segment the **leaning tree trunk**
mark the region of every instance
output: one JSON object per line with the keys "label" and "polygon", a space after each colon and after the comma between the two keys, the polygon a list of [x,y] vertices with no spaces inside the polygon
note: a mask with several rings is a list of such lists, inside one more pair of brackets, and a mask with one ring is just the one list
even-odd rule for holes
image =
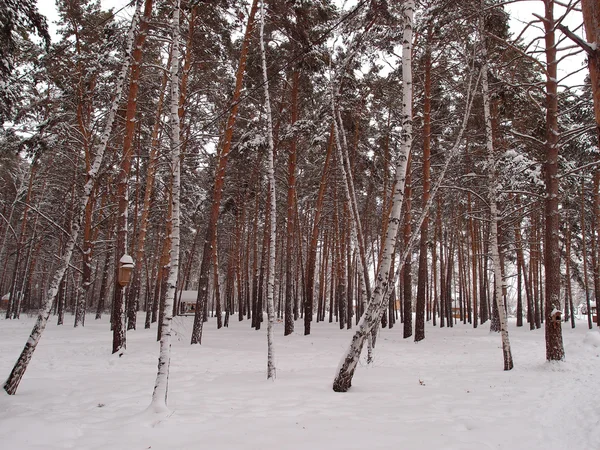
{"label": "leaning tree trunk", "polygon": [[258,0],[253,0],[244,36],[236,78],[236,85],[231,103],[232,105],[226,126],[223,141],[223,146],[219,154],[213,189],[211,210],[207,226],[199,277],[198,288],[198,295],[196,303],[196,310],[191,339],[191,344],[201,344],[204,309],[207,305],[209,278],[212,252],[211,247],[215,244],[216,228],[219,216],[226,169],[231,149],[234,127],[236,120],[243,85],[243,81],[248,53],[248,49],[254,24],[254,18],[256,13]]}
{"label": "leaning tree trunk", "polygon": [[333,385],[333,390],[337,392],[346,392],[351,386],[351,382],[367,335],[379,319],[379,313],[388,287],[391,263],[396,242],[404,193],[404,184],[409,154],[412,142],[412,51],[411,46],[412,42],[413,26],[414,0],[408,0],[404,6],[404,19],[402,71],[403,77],[402,122],[401,149],[397,165],[396,176],[396,187],[393,197],[392,211],[390,217],[390,222],[387,230],[381,263],[377,275],[375,287],[373,291],[371,300],[358,325],[350,345],[339,366]]}
{"label": "leaning tree trunk", "polygon": [[110,135],[123,89],[123,85],[130,65],[130,55],[132,50],[134,34],[140,15],[140,3],[136,2],[136,9],[128,33],[126,54],[116,84],[116,92],[110,107],[102,135],[96,148],[94,161],[80,199],[80,209],[77,219],[73,222],[70,235],[60,262],[56,270],[51,283],[42,303],[42,307],[32,331],[12,371],[3,387],[8,394],[14,394],[24,374],[46,326],[61,281],[69,264],[79,233],[89,198],[100,168]]}
{"label": "leaning tree trunk", "polygon": [[[412,236],[401,257],[399,266],[396,270],[394,276],[390,278],[391,261],[395,246],[397,233],[399,226],[408,157],[412,140],[412,66],[411,55],[412,19],[414,8],[413,0],[408,0],[404,5],[405,14],[403,48],[403,78],[405,91],[403,95],[401,149],[397,164],[395,186],[389,218],[390,225],[387,230],[382,253],[381,263],[376,275],[376,284],[372,294],[370,302],[359,322],[350,344],[339,365],[332,389],[337,392],[345,392],[351,387],[351,383],[366,337],[378,323],[385,308],[390,280],[394,283],[404,266],[404,262],[416,239],[416,233]],[[439,178],[431,193],[431,197],[428,204],[415,224],[416,229],[420,227],[436,193],[439,188],[450,163],[458,153],[472,105],[472,89],[476,88],[477,82],[472,83],[475,71],[471,69],[467,91],[464,117],[454,145],[450,150],[447,158],[439,174]]]}
{"label": "leaning tree trunk", "polygon": [[[348,156],[346,140],[340,113],[335,106],[335,95],[332,95],[332,112],[334,116],[334,135],[340,174],[346,197],[346,204],[349,211],[349,235],[353,244],[358,248],[359,254],[358,262],[361,287],[361,295],[365,298],[370,298],[370,287],[368,284],[367,272],[365,269],[366,265],[363,239],[357,205],[352,173]],[[340,257],[345,257],[343,252]]]}
{"label": "leaning tree trunk", "polygon": [[163,317],[161,324],[160,352],[158,362],[158,370],[151,405],[155,412],[163,412],[167,410],[168,383],[171,352],[171,329],[173,314],[173,310],[179,267],[180,241],[180,178],[181,170],[180,147],[180,140],[179,93],[179,48],[180,30],[179,26],[180,0],[176,0],[171,22],[172,43],[171,48],[170,93],[170,130],[172,185],[171,194],[172,213],[171,218],[172,224],[170,240],[171,242],[169,272]]}

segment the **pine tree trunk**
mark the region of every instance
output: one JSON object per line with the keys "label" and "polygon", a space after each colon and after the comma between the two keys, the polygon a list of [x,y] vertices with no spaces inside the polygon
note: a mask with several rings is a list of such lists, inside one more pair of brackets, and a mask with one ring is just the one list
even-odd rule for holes
{"label": "pine tree trunk", "polygon": [[115,281],[113,305],[118,314],[130,314],[115,322],[116,326],[113,331],[113,353],[119,352],[126,344],[125,330],[121,330],[121,324],[127,322],[127,329],[135,329],[135,314],[137,310],[130,304],[126,309],[125,300],[126,287],[122,286],[117,282],[120,258],[128,252],[127,236],[128,232],[127,213],[129,205],[128,184],[133,155],[133,144],[136,125],[137,97],[141,72],[141,60],[152,10],[152,0],[145,0],[144,12],[140,22],[139,32],[136,37],[133,51],[125,120],[125,134],[123,140],[123,149],[117,183],[118,219],[117,237],[115,251]]}
{"label": "pine tree trunk", "polygon": [[[102,278],[99,292],[98,296],[98,300],[96,314],[95,319],[98,320],[101,318],[102,313],[105,309],[105,300],[108,294],[107,292],[108,286],[110,267],[110,261],[112,257],[112,251],[110,247],[109,247],[106,252],[103,271],[102,272]],[[112,233],[110,233],[107,239],[108,241],[112,237]],[[111,230],[112,226],[108,229]]]}
{"label": "pine tree trunk", "polygon": [[593,329],[592,320],[590,298],[589,292],[587,260],[586,235],[585,210],[584,180],[582,176],[581,181],[581,223],[580,225],[582,237],[582,253],[584,277],[583,279],[584,285],[584,291],[586,303],[587,315],[589,329]]}
{"label": "pine tree trunk", "polygon": [[[322,214],[331,158],[334,141],[334,126],[332,123],[327,149],[326,157],[320,181],[319,187],[313,220],[313,223],[308,254],[306,284],[305,317],[304,318],[304,335],[310,334],[311,319],[313,314],[314,294],[315,274],[317,255],[318,238],[321,227],[321,218]],[[319,312],[317,315],[317,322],[319,319]]]}
{"label": "pine tree trunk", "polygon": [[[593,173],[593,198],[592,207],[591,234],[592,238],[591,243],[591,257],[592,267],[591,267],[594,284],[594,293],[596,304],[600,305],[600,222],[600,170],[596,169]],[[597,314],[597,324],[600,324],[600,314]]]}
{"label": "pine tree trunk", "polygon": [[545,37],[546,71],[546,138],[545,149],[546,157],[544,168],[546,188],[545,216],[544,256],[545,278],[545,314],[546,360],[551,361],[564,359],[564,350],[562,338],[561,321],[552,319],[556,311],[561,311],[560,298],[560,272],[559,227],[560,220],[559,209],[559,180],[557,175],[558,169],[559,140],[558,117],[557,64],[555,35],[554,0],[544,0],[545,8],[545,19],[544,23]]}
{"label": "pine tree trunk", "polygon": [[[430,42],[431,31],[430,26],[427,33],[427,40],[425,44],[425,76],[424,95],[423,118],[423,185],[422,204],[424,208],[429,199],[431,182],[430,178],[431,172],[430,168],[431,150],[431,50]],[[420,230],[421,234],[420,238],[416,306],[415,329],[415,342],[419,342],[425,338],[425,299],[427,279],[427,259],[429,216],[427,215],[424,219]]]}
{"label": "pine tree trunk", "polygon": [[571,319],[572,328],[575,327],[573,306],[572,297],[571,274],[571,227],[570,223],[567,223],[567,227],[565,239],[565,263],[566,277],[565,310],[565,314],[564,321],[566,322]]}
{"label": "pine tree trunk", "polygon": [[192,331],[191,344],[201,344],[202,330],[204,319],[204,311],[207,305],[208,295],[208,285],[211,262],[212,248],[215,244],[216,229],[218,220],[227,165],[230,153],[234,129],[242,90],[249,44],[254,24],[254,19],[257,8],[258,0],[253,0],[249,15],[241,51],[239,63],[236,75],[236,85],[231,103],[232,107],[226,125],[222,148],[219,154],[214,185],[212,192],[212,202],[203,249],[199,278],[195,317]]}
{"label": "pine tree trunk", "polygon": [[478,288],[477,283],[478,277],[478,273],[477,269],[478,265],[477,246],[477,241],[475,231],[472,208],[471,195],[469,192],[468,197],[469,230],[469,238],[471,245],[471,253],[472,257],[471,259],[472,281],[472,300],[473,322],[473,328],[477,328],[478,324],[478,304],[477,300],[478,296]]}
{"label": "pine tree trunk", "polygon": [[441,196],[440,194],[437,198],[436,225],[439,239],[439,275],[439,310],[440,328],[445,327],[446,311],[446,300],[447,292],[446,294],[447,285],[446,280],[447,264],[447,260],[445,260],[445,246],[447,239],[447,234],[443,231],[441,217],[442,213]]}
{"label": "pine tree trunk", "polygon": [[[293,277],[292,270],[295,222],[295,202],[296,164],[297,160],[296,147],[296,140],[295,136],[291,138],[288,159],[287,186],[286,225],[286,240],[285,263],[285,303],[284,326],[284,336],[291,334],[294,330]],[[295,70],[292,75],[291,107],[292,113],[292,125],[297,118],[297,104],[299,76],[299,72]]]}
{"label": "pine tree trunk", "polygon": [[533,322],[535,326],[535,330],[541,328],[540,301],[540,287],[539,272],[540,274],[539,266],[540,256],[539,241],[540,237],[539,226],[539,217],[537,211],[534,215],[532,225],[532,232],[530,237],[531,241],[530,258],[531,276],[533,291]]}

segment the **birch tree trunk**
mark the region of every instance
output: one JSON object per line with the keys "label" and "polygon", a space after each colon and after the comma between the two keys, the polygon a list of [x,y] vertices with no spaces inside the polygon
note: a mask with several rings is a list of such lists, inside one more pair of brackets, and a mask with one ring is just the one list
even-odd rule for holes
{"label": "birch tree trunk", "polygon": [[333,384],[333,390],[337,392],[346,392],[351,386],[352,379],[367,335],[379,319],[379,313],[388,288],[391,263],[397,237],[397,233],[400,223],[400,216],[404,193],[404,184],[406,173],[408,157],[412,142],[412,54],[413,15],[415,6],[413,0],[408,0],[404,6],[402,65],[403,84],[401,148],[396,171],[396,188],[392,199],[393,204],[383,250],[382,261],[377,274],[375,287],[372,294],[370,302],[360,320],[349,347],[342,359],[337,371]]}
{"label": "birch tree trunk", "polygon": [[65,250],[42,303],[42,307],[31,333],[16,363],[3,387],[7,393],[11,395],[15,393],[44,331],[61,281],[70,262],[71,258],[83,220],[87,204],[101,165],[110,135],[123,89],[123,85],[129,69],[135,30],[139,21],[141,4],[138,0],[128,33],[125,58],[116,82],[115,94],[109,110],[102,135],[96,147],[95,157],[80,200],[80,209],[77,219],[73,222],[69,238],[66,245]]}
{"label": "birch tree trunk", "polygon": [[269,247],[268,272],[267,293],[267,312],[268,316],[267,333],[268,354],[267,361],[267,379],[275,379],[276,373],[273,338],[274,334],[273,328],[274,322],[274,301],[275,279],[275,257],[276,229],[276,199],[275,184],[274,161],[274,148],[272,118],[270,100],[264,38],[265,13],[264,8],[264,0],[261,0],[261,6],[260,41],[264,92],[267,123],[267,134],[269,150],[268,153],[268,169],[269,189],[268,196],[270,204],[269,209],[270,234]]}
{"label": "birch tree trunk", "polygon": [[179,267],[180,239],[180,170],[181,166],[180,149],[179,84],[179,52],[180,30],[179,22],[180,10],[180,0],[176,0],[171,21],[171,34],[172,38],[171,53],[170,84],[170,111],[172,191],[171,199],[172,207],[172,229],[170,239],[171,243],[169,271],[163,317],[161,325],[160,352],[158,362],[158,370],[152,399],[151,408],[158,413],[167,411],[167,401],[171,346],[171,329],[173,314],[173,305],[175,297]]}
{"label": "birch tree trunk", "polygon": [[[410,0],[405,3],[404,7],[403,72],[402,127],[400,155],[397,160],[396,174],[388,226],[382,251],[381,263],[377,271],[375,287],[372,293],[370,301],[358,324],[357,329],[345,354],[339,364],[333,384],[333,390],[337,392],[346,392],[351,386],[351,382],[367,335],[376,326],[380,319],[388,299],[390,283],[394,283],[403,267],[408,254],[416,240],[417,234],[413,234],[401,257],[400,262],[392,278],[390,275],[392,262],[399,225],[404,192],[404,185],[409,153],[412,141],[412,58],[411,46],[414,2]],[[474,71],[472,67],[465,104],[465,111],[462,124],[453,147],[448,152],[448,156],[439,174],[436,185],[432,189],[430,199],[420,217],[415,223],[415,229],[420,228],[445,175],[450,163],[459,151],[473,102],[472,90],[476,89],[478,82],[472,83]]]}
{"label": "birch tree trunk", "polygon": [[167,87],[168,79],[171,63],[171,51],[169,51],[169,58],[166,65],[166,69],[163,74],[156,109],[154,116],[154,122],[151,134],[151,141],[146,174],[146,178],[143,203],[139,221],[139,233],[137,234],[135,246],[134,268],[132,276],[132,284],[128,294],[129,298],[128,301],[138,303],[141,290],[141,286],[143,263],[145,259],[145,246],[155,179],[156,172],[159,159],[158,151],[160,142],[159,134],[162,126],[161,118],[163,113],[164,100]]}
{"label": "birch tree trunk", "polygon": [[504,363],[504,371],[513,369],[513,363],[508,332],[505,305],[502,287],[503,283],[501,264],[498,241],[498,224],[499,220],[497,206],[497,179],[492,130],[492,120],[490,110],[490,100],[488,78],[487,52],[484,34],[484,1],[482,1],[482,8],[479,19],[480,23],[481,49],[483,62],[482,73],[482,91],[484,112],[488,173],[488,195],[490,207],[490,250],[494,272],[495,298],[499,317]]}

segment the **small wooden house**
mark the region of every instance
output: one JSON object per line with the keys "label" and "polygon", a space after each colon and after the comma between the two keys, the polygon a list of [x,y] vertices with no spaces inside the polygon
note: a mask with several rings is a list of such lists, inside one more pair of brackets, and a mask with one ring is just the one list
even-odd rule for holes
{"label": "small wooden house", "polygon": [[192,291],[184,290],[176,293],[176,297],[179,302],[178,315],[195,315],[196,309],[196,303],[197,299],[198,291]]}
{"label": "small wooden house", "polygon": [[452,317],[456,319],[460,319],[461,318],[460,309],[459,307],[452,307]]}
{"label": "small wooden house", "polygon": [[8,309],[8,306],[10,297],[10,293],[6,293],[0,300],[0,310],[4,310]]}

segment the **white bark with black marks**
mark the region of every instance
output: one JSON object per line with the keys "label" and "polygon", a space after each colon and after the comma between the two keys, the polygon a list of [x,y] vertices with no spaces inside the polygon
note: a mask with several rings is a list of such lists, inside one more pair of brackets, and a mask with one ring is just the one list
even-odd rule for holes
{"label": "white bark with black marks", "polygon": [[[268,162],[269,198],[270,203],[269,212],[270,233],[269,248],[267,294],[267,313],[268,317],[267,330],[268,357],[267,360],[267,379],[275,380],[276,374],[274,347],[274,302],[275,274],[276,214],[276,200],[275,185],[274,162],[274,146],[273,135],[272,114],[270,104],[270,99],[264,39],[264,29],[265,21],[264,0],[262,0],[261,5],[260,42],[265,102],[267,125],[268,153]],[[262,315],[262,310],[257,312]]]}
{"label": "white bark with black marks", "polygon": [[372,327],[376,325],[382,305],[389,287],[391,263],[393,256],[400,220],[402,205],[404,198],[404,188],[408,158],[412,142],[412,48],[414,1],[408,0],[404,6],[402,66],[403,91],[401,120],[402,124],[401,147],[396,170],[396,185],[392,201],[392,207],[382,255],[381,264],[375,282],[375,287],[371,296],[371,300],[362,316],[349,346],[338,367],[332,389],[337,392],[345,392],[350,388],[353,376],[366,338]]}
{"label": "white bark with black marks", "polygon": [[512,370],[513,362],[507,325],[507,318],[502,287],[503,283],[501,265],[501,261],[498,242],[498,226],[499,218],[497,206],[497,200],[498,196],[497,187],[496,163],[494,153],[492,122],[490,107],[490,96],[487,72],[488,68],[487,59],[487,52],[484,35],[483,4],[482,0],[482,9],[479,19],[481,42],[481,57],[483,61],[482,72],[482,90],[484,114],[488,172],[488,196],[490,208],[490,250],[494,273],[495,295],[499,318],[504,362],[504,370]]}
{"label": "white bark with black marks", "polygon": [[180,28],[179,22],[180,12],[180,0],[176,0],[171,21],[171,35],[172,39],[171,52],[170,85],[170,133],[172,184],[172,223],[169,273],[165,298],[164,313],[161,328],[160,351],[159,355],[157,376],[153,393],[151,407],[157,413],[167,412],[167,403],[171,348],[171,341],[173,310],[179,267],[180,241],[180,187],[181,169],[180,146],[179,92]]}

